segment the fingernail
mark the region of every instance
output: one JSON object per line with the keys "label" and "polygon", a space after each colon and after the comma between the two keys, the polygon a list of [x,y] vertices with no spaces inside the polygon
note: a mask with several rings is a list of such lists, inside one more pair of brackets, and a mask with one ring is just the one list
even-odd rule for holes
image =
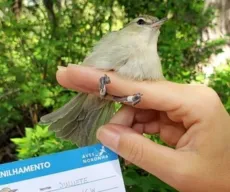
{"label": "fingernail", "polygon": [[66,71],[66,67],[62,66],[57,66],[59,72],[60,71]]}
{"label": "fingernail", "polygon": [[119,132],[115,129],[114,129],[111,127],[110,127],[103,126],[99,128],[97,132],[97,139],[101,141],[103,145],[107,146],[107,147],[116,152],[118,147],[120,136]]}

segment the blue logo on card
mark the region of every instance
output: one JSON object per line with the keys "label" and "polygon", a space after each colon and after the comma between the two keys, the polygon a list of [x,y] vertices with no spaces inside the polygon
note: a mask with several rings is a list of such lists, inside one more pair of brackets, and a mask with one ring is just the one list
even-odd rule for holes
{"label": "blue logo on card", "polygon": [[106,160],[109,159],[109,155],[105,148],[105,146],[101,146],[100,150],[98,152],[98,150],[94,152],[88,153],[83,153],[82,158],[84,164],[90,163],[94,162],[95,163],[102,160]]}

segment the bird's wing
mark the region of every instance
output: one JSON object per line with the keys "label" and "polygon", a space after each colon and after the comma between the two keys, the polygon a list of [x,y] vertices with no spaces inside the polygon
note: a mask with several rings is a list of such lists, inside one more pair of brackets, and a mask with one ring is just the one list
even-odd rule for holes
{"label": "bird's wing", "polygon": [[111,70],[123,65],[126,63],[130,55],[131,49],[130,50],[131,45],[128,41],[129,38],[125,37],[125,35],[120,33],[119,31],[115,32],[112,32],[104,36],[94,47],[91,54],[88,55],[83,62],[83,65],[92,66],[98,68],[98,69]]}

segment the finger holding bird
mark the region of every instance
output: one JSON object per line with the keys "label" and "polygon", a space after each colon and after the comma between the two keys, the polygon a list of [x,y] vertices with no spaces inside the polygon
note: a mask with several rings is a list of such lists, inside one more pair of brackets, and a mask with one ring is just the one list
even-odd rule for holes
{"label": "finger holding bird", "polygon": [[[99,88],[99,80],[97,80],[105,74],[109,76],[111,81],[111,83],[107,85],[106,86],[108,95],[103,99],[107,99],[112,100],[112,99],[111,95],[119,97],[127,96],[136,94],[139,90],[140,94],[142,92],[141,90],[136,88],[135,84],[138,83],[138,82],[123,78],[120,76],[118,76],[112,72],[105,72],[94,69],[90,69],[90,67],[80,66],[75,65],[75,66],[71,65],[67,67],[65,71],[61,70],[62,71],[58,70],[57,73],[56,77],[59,84],[66,88],[81,92],[87,93],[89,94],[93,94],[99,97],[100,96],[98,86]],[[140,104],[135,105],[138,107],[139,105]],[[127,90],[127,86],[129,87]],[[117,83],[112,83],[115,82]]]}
{"label": "finger holding bird", "polygon": [[[184,86],[179,84],[165,80],[153,82],[151,81],[134,81],[123,77],[118,75],[114,72],[110,71],[106,72],[90,67],[83,66],[79,65],[69,65],[63,70],[58,70],[56,76],[58,83],[64,87],[73,90],[95,95],[99,97],[99,88],[98,90],[99,82],[99,78],[105,74],[109,76],[111,80],[111,83],[107,85],[107,91],[109,95],[122,96],[127,95],[131,95],[138,92],[142,93],[143,95],[140,103],[134,106],[138,108],[151,109],[162,110],[167,110],[167,104],[172,98],[177,97],[173,94],[178,88],[178,86]],[[149,99],[152,95],[156,95],[155,98]],[[152,89],[150,92],[150,86],[151,85]],[[154,104],[149,103],[154,101]],[[181,92],[178,90],[179,94]]]}

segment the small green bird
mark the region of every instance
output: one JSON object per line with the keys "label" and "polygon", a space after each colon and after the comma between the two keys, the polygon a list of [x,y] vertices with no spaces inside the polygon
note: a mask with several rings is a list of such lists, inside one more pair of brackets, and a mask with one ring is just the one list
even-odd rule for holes
{"label": "small green bird", "polygon": [[[96,45],[93,49],[92,53],[87,56],[83,61],[83,65],[92,66],[95,68],[106,71],[113,71],[122,76],[133,80],[142,81],[148,80],[153,81],[164,79],[160,58],[157,49],[158,38],[160,33],[160,27],[167,19],[165,18],[160,20],[155,17],[145,15],[134,19],[119,31],[112,32],[104,36]],[[119,97],[113,97],[113,101],[103,99],[106,94],[106,84],[110,83],[109,77],[105,75],[106,76],[99,78],[101,99],[91,94],[80,93],[58,110],[44,116],[42,116],[39,123],[49,125],[49,130],[54,131],[57,137],[62,139],[71,141],[79,146],[82,146],[94,144],[98,142],[95,135],[98,128],[109,121],[115,112],[115,102],[130,103],[134,105],[141,101],[141,94],[138,93],[132,96],[117,98]]]}

